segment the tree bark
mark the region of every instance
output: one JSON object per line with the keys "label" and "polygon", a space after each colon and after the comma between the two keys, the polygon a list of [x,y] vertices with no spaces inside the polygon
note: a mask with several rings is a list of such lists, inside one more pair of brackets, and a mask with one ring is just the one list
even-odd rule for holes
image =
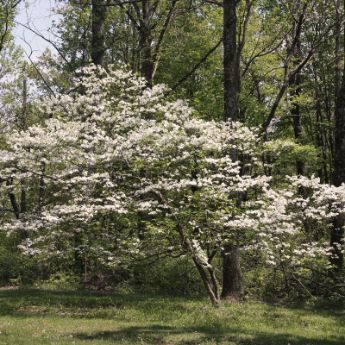
{"label": "tree bark", "polygon": [[152,57],[152,53],[151,49],[152,41],[150,30],[145,27],[143,27],[140,31],[140,44],[141,58],[141,62],[140,66],[141,74],[147,81],[148,87],[152,87],[153,83],[154,65]]}
{"label": "tree bark", "polygon": [[218,290],[217,281],[211,278],[215,277],[214,271],[211,269],[207,270],[203,265],[199,263],[197,257],[193,256],[193,261],[198,271],[203,282],[208,295],[210,298],[211,302],[214,307],[218,307],[220,303],[220,300]]}
{"label": "tree bark", "polygon": [[[344,66],[341,86],[340,87],[337,93],[335,111],[334,147],[333,180],[334,185],[339,186],[343,183],[345,183],[345,66]],[[344,246],[344,228],[345,221],[344,216],[340,215],[335,218],[331,231],[330,238],[330,243],[332,250],[330,260],[336,277],[343,271],[344,261],[344,256],[343,252]],[[335,89],[337,90],[338,86],[337,85],[338,81],[335,77]],[[345,0],[344,2],[344,9],[345,7]],[[345,51],[345,44],[344,46],[344,53]],[[344,36],[344,42],[345,40],[345,34]]]}
{"label": "tree bark", "polygon": [[318,92],[317,90],[316,92],[316,98],[317,100],[315,106],[316,114],[317,132],[317,136],[316,145],[320,150],[320,158],[322,162],[322,167],[319,168],[318,175],[320,177],[321,183],[330,183],[329,174],[328,172],[329,170],[327,166],[327,161],[328,161],[327,157],[326,136],[325,131],[322,125],[323,121],[323,117],[320,99],[321,99],[321,97]]}
{"label": "tree bark", "polygon": [[221,297],[224,299],[231,301],[237,301],[240,299],[242,291],[242,277],[240,263],[240,251],[239,246],[233,245],[228,245],[224,250],[222,254],[223,262],[223,287]]}
{"label": "tree bark", "polygon": [[339,90],[341,86],[341,69],[340,64],[341,66],[340,49],[341,25],[340,10],[340,0],[336,0],[335,5],[336,5],[335,12],[335,19],[336,23],[335,28],[335,77],[335,84],[334,82],[335,90],[335,95],[337,99],[339,91]]}
{"label": "tree bark", "polygon": [[152,41],[151,15],[152,10],[150,0],[142,0],[142,16],[140,22],[139,32],[140,42],[139,41],[140,49],[141,64],[140,62],[141,69],[141,74],[147,81],[149,87],[152,87],[153,82],[154,66],[153,56],[152,49]]}
{"label": "tree bark", "polygon": [[[237,121],[239,117],[238,97],[240,89],[240,72],[239,57],[240,51],[237,40],[238,35],[237,30],[237,0],[223,0],[223,39],[224,55],[223,59],[224,77],[224,121]],[[221,298],[229,300],[237,300],[240,298],[242,285],[242,277],[240,265],[240,251],[238,245],[230,245],[225,247],[222,253],[223,273],[223,284]],[[236,158],[237,154],[234,152],[233,156]]]}
{"label": "tree bark", "polygon": [[[302,124],[301,119],[300,104],[299,106],[298,101],[294,103],[291,112],[293,119],[294,135],[297,142],[298,143],[302,143]],[[296,171],[298,175],[302,175],[303,176],[305,172],[305,165],[303,161],[304,160],[298,159],[296,161]],[[301,78],[300,80],[300,75],[299,73],[296,77],[295,85],[296,89],[294,92],[294,96],[297,97],[300,95],[301,89],[300,84]]]}
{"label": "tree bark", "polygon": [[223,58],[224,78],[224,117],[225,121],[231,120],[233,121],[237,121],[239,116],[238,99],[240,84],[239,61],[237,39],[237,16],[236,12],[237,6],[237,0],[224,0],[223,5],[223,40],[224,54]]}
{"label": "tree bark", "polygon": [[104,24],[106,16],[106,8],[104,0],[92,0],[92,22],[91,53],[91,59],[94,64],[98,65],[102,65],[105,52],[105,41]]}
{"label": "tree bark", "polygon": [[[334,160],[333,181],[334,185],[339,186],[343,183],[345,183],[345,73],[343,72],[342,84],[339,90],[335,110],[335,120],[334,143],[335,141],[334,150]],[[343,247],[344,249],[344,217],[338,216],[333,223],[333,227],[331,230],[331,238],[332,256],[330,260],[336,271],[342,271],[344,262]]]}
{"label": "tree bark", "polygon": [[[301,71],[298,71],[293,77],[290,81],[289,85],[292,89],[292,95],[294,98],[292,104],[291,114],[293,119],[293,123],[294,135],[297,143],[302,143],[302,130],[301,111],[298,98],[301,94],[302,90],[301,83],[302,85],[302,78]],[[295,65],[300,64],[301,60],[301,42],[300,40],[301,30],[298,30],[295,37],[296,43],[294,47],[294,55]],[[305,169],[305,165],[303,161],[297,158],[296,163],[296,171],[298,175],[304,175]]]}

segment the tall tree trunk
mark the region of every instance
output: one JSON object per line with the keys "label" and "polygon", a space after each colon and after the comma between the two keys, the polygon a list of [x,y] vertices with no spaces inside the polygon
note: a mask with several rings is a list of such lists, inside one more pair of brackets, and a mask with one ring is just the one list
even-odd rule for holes
{"label": "tall tree trunk", "polygon": [[237,4],[237,0],[223,0],[223,39],[224,55],[223,59],[224,77],[224,119],[227,120],[237,121],[239,116],[238,101],[238,96],[240,84],[239,61],[237,39],[237,16],[236,12]]}
{"label": "tall tree trunk", "polygon": [[[301,71],[298,71],[289,82],[289,85],[292,89],[292,95],[294,98],[292,104],[291,114],[293,119],[293,123],[294,135],[297,143],[302,143],[302,130],[301,111],[298,98],[301,94],[302,89],[301,86],[302,82],[302,78]],[[300,64],[301,58],[301,49],[300,34],[296,37],[297,41],[295,48],[294,58],[295,60],[295,64]],[[300,159],[296,159],[296,171],[298,175],[304,175],[305,167],[304,162]]]}
{"label": "tall tree trunk", "polygon": [[105,40],[104,25],[106,14],[106,8],[104,0],[92,0],[92,26],[91,31],[92,29],[91,46],[91,58],[93,63],[97,65],[102,65],[105,52]]}
{"label": "tall tree trunk", "polygon": [[140,65],[141,74],[147,81],[148,87],[152,87],[153,83],[154,65],[152,58],[152,50],[151,52],[152,39],[150,34],[150,30],[145,27],[141,29],[140,36],[140,40],[141,62],[141,67]]}
{"label": "tall tree trunk", "polygon": [[139,33],[140,37],[140,43],[139,41],[140,46],[141,64],[141,74],[147,81],[149,87],[152,87],[153,82],[154,66],[152,48],[152,41],[150,17],[151,9],[150,0],[142,0],[142,19],[140,25]]}
{"label": "tall tree trunk", "polygon": [[316,146],[319,148],[320,152],[320,158],[322,162],[322,166],[319,168],[318,175],[319,176],[322,183],[328,183],[330,182],[327,165],[327,159],[328,161],[327,154],[326,140],[325,135],[326,137],[325,131],[322,125],[323,121],[323,117],[320,98],[321,100],[321,94],[320,96],[317,90],[316,93],[316,98],[317,100],[315,105],[316,115],[316,122],[317,130],[316,128],[317,133]]}
{"label": "tall tree trunk", "polygon": [[[302,143],[302,127],[301,116],[300,105],[298,104],[298,100],[293,102],[293,106],[291,110],[291,112],[293,119],[294,134],[295,138],[298,143]],[[295,77],[294,84],[295,89],[293,92],[294,97],[298,97],[300,95],[301,91],[301,76],[299,72]],[[296,159],[296,170],[298,175],[304,175],[305,170],[305,166],[304,162],[300,159]]]}
{"label": "tall tree trunk", "polygon": [[[345,182],[345,64],[344,66],[342,80],[342,82],[336,96],[335,115],[334,146],[334,158],[333,183],[338,186]],[[334,273],[338,276],[339,273],[343,271],[344,261],[344,256],[343,252],[344,248],[344,225],[345,221],[344,216],[339,216],[335,218],[331,231],[330,242],[332,249],[332,254],[330,261],[334,269]],[[336,91],[338,88],[337,71],[336,70],[335,87]],[[344,53],[345,51],[345,33],[344,35]],[[339,11],[339,4],[337,3],[338,6],[337,11]],[[336,46],[336,50],[340,48]],[[345,7],[345,0],[344,1],[344,9]],[[335,43],[339,45],[339,42]]]}
{"label": "tall tree trunk", "polygon": [[[335,110],[335,122],[334,143],[335,141],[334,150],[334,160],[333,183],[338,186],[345,182],[345,72],[344,70],[343,75],[341,88],[339,90]],[[334,221],[333,227],[331,230],[331,241],[332,252],[331,263],[337,272],[342,271],[344,263],[344,257],[343,253],[344,245],[344,216],[338,216]]]}
{"label": "tall tree trunk", "polygon": [[339,90],[341,86],[341,69],[340,64],[341,66],[340,49],[341,25],[340,6],[340,0],[336,0],[335,17],[335,69],[335,84],[334,82],[335,90],[335,95],[337,99],[339,91]]}
{"label": "tall tree trunk", "polygon": [[[224,55],[223,59],[224,77],[224,121],[237,121],[239,117],[238,97],[240,86],[239,57],[239,52],[237,38],[237,0],[223,0],[223,37]],[[242,289],[242,277],[240,265],[240,251],[238,245],[227,245],[222,252],[223,268],[223,285],[221,297],[224,299],[235,300],[239,300]],[[234,152],[233,156],[236,159],[237,154]]]}

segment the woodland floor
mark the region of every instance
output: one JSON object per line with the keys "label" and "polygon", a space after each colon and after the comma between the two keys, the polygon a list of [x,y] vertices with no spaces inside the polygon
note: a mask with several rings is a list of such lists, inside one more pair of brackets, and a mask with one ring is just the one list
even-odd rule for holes
{"label": "woodland floor", "polygon": [[345,310],[341,308],[292,308],[249,302],[238,304],[224,305],[217,309],[210,306],[208,300],[129,294],[100,294],[84,292],[13,289],[0,289],[0,345],[63,345],[67,344],[86,345],[114,344],[131,345],[141,344],[156,345],[268,345],[345,345]]}

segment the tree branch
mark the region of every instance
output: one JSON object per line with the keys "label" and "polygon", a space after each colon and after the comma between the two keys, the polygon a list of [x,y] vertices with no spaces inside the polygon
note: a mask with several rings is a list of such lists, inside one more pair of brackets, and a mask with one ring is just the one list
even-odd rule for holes
{"label": "tree branch", "polygon": [[171,91],[173,91],[175,90],[184,82],[191,76],[192,76],[197,69],[205,62],[208,58],[221,44],[223,40],[222,38],[221,38],[216,45],[209,50],[206,54],[188,73],[171,87]]}

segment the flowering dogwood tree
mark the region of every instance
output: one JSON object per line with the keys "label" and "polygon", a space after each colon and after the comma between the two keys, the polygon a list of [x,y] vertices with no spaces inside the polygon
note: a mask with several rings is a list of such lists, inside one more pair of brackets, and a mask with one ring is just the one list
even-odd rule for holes
{"label": "flowering dogwood tree", "polygon": [[[183,101],[171,101],[166,97],[164,85],[146,89],[145,82],[124,69],[105,69],[91,66],[83,70],[73,92],[45,99],[40,106],[46,119],[24,131],[14,131],[6,136],[6,148],[0,155],[2,191],[5,208],[13,217],[5,217],[3,227],[8,233],[19,232],[23,234],[22,250],[28,254],[47,258],[55,256],[68,258],[76,252],[91,256],[103,264],[116,265],[127,257],[152,255],[163,251],[172,255],[187,255],[191,257],[205,285],[206,290],[214,306],[220,302],[219,283],[213,260],[224,246],[233,243],[249,250],[254,248],[263,252],[268,264],[276,265],[280,262],[295,266],[308,257],[326,257],[328,246],[307,231],[307,219],[326,224],[335,215],[344,211],[344,188],[323,186],[316,179],[298,178],[278,182],[268,176],[263,175],[257,150],[261,142],[254,132],[237,123],[220,123],[198,119]],[[300,186],[309,187],[309,194],[300,195]],[[25,196],[30,196],[31,204],[25,203]]]}

